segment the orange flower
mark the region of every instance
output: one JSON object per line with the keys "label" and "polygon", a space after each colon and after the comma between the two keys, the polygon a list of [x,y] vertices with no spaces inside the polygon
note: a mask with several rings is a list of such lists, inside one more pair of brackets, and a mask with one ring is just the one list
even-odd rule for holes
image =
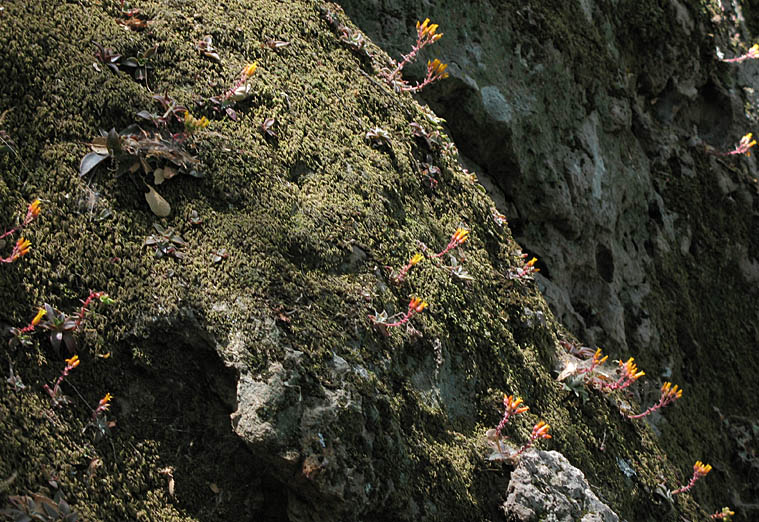
{"label": "orange flower", "polygon": [[428,303],[414,296],[409,303],[409,311],[413,311],[417,313],[423,311],[428,305]]}
{"label": "orange flower", "polygon": [[593,366],[597,366],[604,363],[608,358],[608,355],[601,358],[602,352],[600,348],[598,348],[595,353],[592,360],[592,364]]}
{"label": "orange flower", "polygon": [[522,398],[518,397],[504,395],[504,405],[509,412],[509,416],[523,413],[529,410],[528,406],[519,406],[523,402]]}
{"label": "orange flower", "polygon": [[683,393],[682,389],[678,389],[678,385],[671,386],[673,385],[669,382],[665,382],[661,388],[661,398],[662,402],[668,400],[670,401],[681,398]]}
{"label": "orange flower", "polygon": [[634,358],[630,357],[625,363],[619,362],[623,377],[625,377],[630,381],[635,381],[645,374],[645,372],[639,370],[634,362]]}
{"label": "orange flower", "polygon": [[41,209],[40,208],[41,202],[39,199],[35,199],[28,207],[28,214],[33,217],[37,217],[40,213]]}
{"label": "orange flower", "polygon": [[452,237],[451,242],[456,244],[460,244],[464,242],[468,239],[470,232],[463,228],[458,228]]}
{"label": "orange flower", "polygon": [[17,259],[22,256],[26,255],[29,252],[31,244],[30,241],[26,240],[26,239],[22,237],[18,239],[11,257],[12,261]]}
{"label": "orange flower", "polygon": [[112,397],[111,393],[107,393],[99,402],[98,409],[103,410],[107,410],[110,406],[109,402],[111,401]]}
{"label": "orange flower", "polygon": [[540,438],[547,439],[553,438],[548,433],[550,426],[541,420],[534,426],[532,431],[531,438],[535,440]]}
{"label": "orange flower", "polygon": [[71,369],[76,368],[80,363],[80,361],[78,355],[74,355],[74,356],[70,358],[65,360],[67,364],[67,366]]}
{"label": "orange flower", "polygon": [[704,464],[700,461],[697,461],[694,465],[693,470],[694,468],[694,476],[703,477],[707,475],[711,470],[712,466],[708,464]]}

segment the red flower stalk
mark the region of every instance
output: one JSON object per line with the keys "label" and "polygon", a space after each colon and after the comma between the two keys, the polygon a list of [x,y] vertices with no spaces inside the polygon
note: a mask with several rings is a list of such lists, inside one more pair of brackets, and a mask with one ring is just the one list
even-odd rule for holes
{"label": "red flower stalk", "polygon": [[500,444],[501,433],[508,422],[511,416],[517,415],[525,412],[529,410],[529,406],[520,406],[524,400],[518,397],[504,395],[503,403],[505,408],[503,419],[499,423],[496,429],[496,443],[498,446],[500,452],[503,453]]}
{"label": "red flower stalk", "polygon": [[451,238],[451,239],[445,249],[439,253],[433,255],[432,257],[438,258],[444,255],[454,248],[456,248],[467,240],[469,236],[469,231],[463,228],[458,228]]}
{"label": "red flower stalk", "polygon": [[411,268],[418,263],[423,260],[423,254],[417,253],[409,260],[408,264],[404,266],[394,278],[395,283],[401,283],[405,278]]}
{"label": "red flower stalk", "polygon": [[417,32],[417,41],[410,53],[404,56],[401,62],[399,62],[396,68],[389,76],[390,79],[396,78],[407,64],[414,60],[416,56],[422,48],[442,38],[443,34],[441,33],[436,33],[439,24],[429,24],[429,18],[426,18],[423,23],[417,22],[416,26]]}
{"label": "red flower stalk", "polygon": [[11,254],[8,258],[0,258],[0,262],[5,263],[11,263],[23,256],[27,254],[30,250],[31,242],[22,237],[18,239]]}
{"label": "red flower stalk", "polygon": [[449,75],[445,70],[447,69],[448,65],[441,62],[436,58],[433,62],[427,61],[427,73],[424,80],[420,83],[418,83],[414,86],[404,85],[401,88],[402,91],[411,92],[415,93],[421,90],[428,85],[438,80],[447,78]]}
{"label": "red flower stalk", "polygon": [[[534,266],[537,261],[537,257],[533,257],[528,261],[520,268],[516,269],[512,269],[509,275],[510,279],[519,279],[523,277],[527,276],[540,271],[540,269]],[[527,253],[519,255],[522,259],[526,259],[528,255]]]}
{"label": "red flower stalk", "polygon": [[75,330],[78,330],[82,322],[87,311],[87,308],[93,299],[101,299],[99,300],[108,299],[106,292],[91,292],[89,296],[84,300],[76,319],[75,324]]}
{"label": "red flower stalk", "polygon": [[524,452],[532,446],[534,442],[540,439],[548,439],[553,438],[548,433],[550,426],[541,420],[534,426],[529,441],[513,455],[516,457]]}
{"label": "red flower stalk", "polygon": [[720,60],[727,63],[739,63],[749,59],[755,59],[759,58],[759,44],[754,44],[747,53],[738,57],[727,59]]}
{"label": "red flower stalk", "polygon": [[256,71],[258,66],[255,62],[247,65],[243,70],[239,79],[235,85],[226,92],[222,98],[224,100],[240,101],[246,98],[250,95],[250,86],[245,84]]}
{"label": "red flower stalk", "polygon": [[113,397],[110,393],[107,393],[99,402],[98,406],[96,408],[93,412],[92,418],[95,419],[102,413],[108,410],[110,406],[110,402]]}
{"label": "red flower stalk", "polygon": [[724,153],[720,152],[715,153],[718,155],[726,156],[733,155],[740,155],[744,154],[747,156],[751,156],[750,149],[757,144],[756,140],[752,140],[752,133],[748,133],[742,137],[735,149],[729,152]]}
{"label": "red flower stalk", "polygon": [[58,405],[63,401],[62,395],[60,390],[60,386],[64,379],[69,375],[70,371],[77,367],[81,363],[77,355],[74,356],[66,360],[66,365],[52,389],[46,384],[43,387],[52,399],[54,407]]}
{"label": "red flower stalk", "polygon": [[618,361],[620,367],[621,375],[619,379],[615,382],[610,384],[604,384],[603,388],[607,391],[623,389],[629,386],[646,373],[639,370],[634,362],[634,358],[631,357],[627,362]]}
{"label": "red flower stalk", "polygon": [[0,240],[20,230],[31,223],[40,213],[41,209],[40,207],[41,203],[39,199],[35,199],[32,203],[29,204],[27,208],[27,212],[25,217],[21,224],[14,228],[0,235]]}
{"label": "red flower stalk", "polygon": [[678,494],[690,490],[699,479],[704,477],[712,470],[712,466],[708,464],[704,464],[700,461],[698,461],[693,465],[694,472],[692,477],[688,484],[677,489],[672,491],[672,495]]}
{"label": "red flower stalk", "polygon": [[661,395],[658,403],[650,407],[645,411],[636,415],[628,415],[628,418],[633,419],[641,418],[652,413],[653,412],[658,409],[666,406],[678,399],[682,398],[682,389],[678,389],[677,385],[672,386],[671,382],[665,382],[661,388]]}
{"label": "red flower stalk", "polygon": [[[415,314],[423,311],[428,305],[428,303],[414,296],[410,301],[408,307],[407,312],[399,319],[393,322],[387,322],[390,320],[385,320],[379,319],[375,316],[368,316],[375,324],[387,327],[395,327],[400,326],[408,322]],[[402,314],[397,314],[395,317]]]}
{"label": "red flower stalk", "polygon": [[600,366],[602,364],[608,359],[608,355],[601,357],[602,353],[601,349],[599,347],[594,354],[591,361],[591,365],[587,368],[583,368],[577,371],[577,375],[581,375],[586,373],[590,373],[594,371],[596,367]]}

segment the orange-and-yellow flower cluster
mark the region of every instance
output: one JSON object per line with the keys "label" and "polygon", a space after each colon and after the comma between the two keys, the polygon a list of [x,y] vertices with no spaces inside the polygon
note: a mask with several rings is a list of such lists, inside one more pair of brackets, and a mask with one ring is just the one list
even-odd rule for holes
{"label": "orange-and-yellow flower cluster", "polygon": [[211,124],[206,115],[199,119],[195,118],[189,111],[185,111],[184,116],[184,124],[187,134],[192,134],[198,130],[207,128]]}
{"label": "orange-and-yellow flower cluster", "polygon": [[428,303],[417,297],[413,297],[410,301],[408,306],[409,312],[418,313],[423,311],[428,305]]}
{"label": "orange-and-yellow flower cluster", "polygon": [[520,414],[525,412],[529,410],[529,407],[525,405],[524,406],[520,406],[523,402],[522,397],[514,397],[513,395],[509,396],[504,394],[504,405],[508,416]]}
{"label": "orange-and-yellow flower cluster", "polygon": [[80,362],[78,355],[74,355],[74,356],[65,360],[67,364],[66,370],[69,371],[79,366]]}
{"label": "orange-and-yellow flower cluster", "polygon": [[638,371],[637,365],[634,362],[634,358],[630,357],[626,362],[619,361],[619,363],[621,374],[621,379],[626,384],[619,387],[624,387],[628,386],[637,380],[646,373],[642,371]]}
{"label": "orange-and-yellow flower cluster", "polygon": [[427,61],[427,77],[430,82],[446,78],[450,75],[446,72],[448,65],[443,63],[437,58],[432,61]]}
{"label": "orange-and-yellow flower cluster", "polygon": [[27,254],[30,250],[31,242],[23,237],[20,237],[17,241],[13,251],[10,257],[11,262]]}
{"label": "orange-and-yellow flower cluster", "polygon": [[431,19],[427,18],[422,22],[417,21],[416,28],[419,40],[431,43],[436,41],[443,37],[443,33],[436,33],[437,29],[440,26],[437,24],[430,24],[430,20]]}
{"label": "orange-and-yellow flower cluster", "polygon": [[109,408],[111,399],[112,399],[112,395],[110,393],[106,393],[106,394],[99,402],[98,409],[102,411],[107,409]]}
{"label": "orange-and-yellow flower cluster", "polygon": [[704,477],[711,471],[712,467],[711,465],[702,463],[701,461],[696,461],[693,467],[693,475],[691,479],[688,484],[677,489],[671,492],[672,495],[678,494],[690,490],[699,479]]}
{"label": "orange-and-yellow flower cluster", "polygon": [[41,211],[41,202],[39,199],[35,199],[28,207],[27,212],[27,219],[30,221],[35,218],[38,217]]}
{"label": "orange-and-yellow flower cluster", "polygon": [[551,439],[552,437],[548,432],[550,428],[550,425],[541,420],[534,426],[531,435],[531,440],[544,439]]}
{"label": "orange-and-yellow flower cluster", "polygon": [[698,475],[699,478],[704,477],[711,471],[712,467],[711,465],[702,463],[701,461],[696,461],[693,467],[694,471],[694,476]]}

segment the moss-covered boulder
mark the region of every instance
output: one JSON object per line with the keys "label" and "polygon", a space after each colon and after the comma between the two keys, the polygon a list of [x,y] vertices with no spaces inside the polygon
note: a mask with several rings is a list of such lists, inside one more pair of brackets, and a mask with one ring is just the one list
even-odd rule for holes
{"label": "moss-covered boulder", "polygon": [[[66,503],[87,520],[500,520],[513,463],[494,458],[485,432],[501,420],[503,393],[522,396],[531,410],[512,420],[503,433],[522,444],[539,418],[549,422],[553,439],[539,443],[564,454],[621,518],[705,517],[706,511],[685,494],[672,503],[654,492],[660,482],[673,487],[683,479],[682,454],[671,464],[649,426],[619,416],[621,396],[567,391],[554,377],[570,335],[558,325],[531,277],[517,276],[526,261],[485,190],[462,169],[456,147],[442,134],[431,140],[419,134],[443,130],[433,112],[384,83],[380,70],[389,60],[334,4],[306,1],[244,0],[229,3],[208,1],[63,2],[2,4],[0,112],[7,150],[0,152],[0,221],[12,228],[34,198],[42,199],[42,213],[0,247],[5,258],[21,234],[32,242],[30,253],[0,267],[5,351],[9,373],[0,393],[0,506],[10,510],[22,503]],[[56,350],[45,328],[57,331],[62,313],[70,320],[80,363],[75,367],[64,342]],[[406,317],[413,296],[430,303],[397,328],[375,324],[382,315]],[[114,304],[94,302],[82,313],[80,301],[92,292],[107,292]],[[458,229],[469,230],[468,240],[438,257]],[[424,256],[402,279],[396,275],[416,252]],[[49,393],[66,365],[71,367],[53,398]],[[34,324],[35,313],[46,303],[53,309]],[[726,501],[715,493],[705,498],[708,506]]]}

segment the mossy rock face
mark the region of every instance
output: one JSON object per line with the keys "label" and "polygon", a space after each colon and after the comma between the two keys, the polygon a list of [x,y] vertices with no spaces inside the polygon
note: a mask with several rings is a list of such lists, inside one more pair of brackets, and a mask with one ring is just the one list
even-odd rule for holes
{"label": "mossy rock face", "polygon": [[[599,345],[615,359],[634,357],[648,374],[637,390],[640,403],[655,403],[662,381],[673,381],[686,389],[682,402],[652,419],[669,458],[685,471],[698,459],[707,458],[717,470],[693,492],[696,499],[715,509],[758,496],[751,474],[759,463],[746,448],[757,449],[757,436],[747,434],[759,425],[757,395],[757,265],[757,164],[753,156],[721,156],[757,127],[757,62],[721,63],[718,59],[743,55],[755,41],[745,30],[756,27],[756,9],[744,1],[741,16],[723,2],[642,1],[628,4],[587,1],[510,2],[470,4],[443,0],[432,6],[422,0],[341,0],[346,11],[363,30],[394,57],[401,56],[415,36],[409,20],[431,18],[445,36],[422,56],[449,62],[451,78],[424,91],[421,96],[445,119],[462,156],[478,175],[508,219],[516,241],[540,259],[538,283],[556,317],[587,346]],[[750,505],[735,510],[745,521],[759,517]]]}
{"label": "mossy rock face", "polygon": [[[507,436],[522,442],[539,417],[552,424],[553,439],[544,445],[563,452],[621,517],[643,519],[657,501],[652,490],[663,479],[676,484],[675,473],[646,427],[621,419],[615,404],[594,393],[582,404],[553,380],[559,339],[565,337],[532,280],[508,277],[523,261],[509,230],[493,218],[494,202],[460,168],[455,147],[431,148],[413,137],[410,122],[434,129],[435,117],[409,96],[396,94],[376,74],[388,57],[370,42],[359,56],[340,40],[339,23],[357,30],[334,4],[245,0],[229,4],[208,1],[138,2],[139,13],[124,14],[118,2],[5,3],[2,10],[0,112],[10,108],[2,127],[15,142],[15,151],[0,153],[0,222],[11,225],[35,196],[43,201],[43,214],[24,230],[33,251],[0,271],[3,326],[23,327],[44,302],[73,315],[90,290],[108,292],[115,305],[94,304],[76,333],[81,361],[61,385],[72,403],[55,409],[41,386],[56,380],[65,363],[39,328],[30,335],[30,346],[11,346],[5,354],[18,380],[2,384],[0,426],[0,506],[17,494],[61,492],[78,513],[91,520],[498,520],[511,467],[487,462],[486,430],[500,421],[502,393],[521,395],[532,409],[509,424]],[[121,165],[108,160],[82,178],[78,166],[99,130],[149,124],[136,116],[141,111],[161,112],[153,94],[163,92],[212,124],[184,139],[180,122],[170,121],[168,129],[198,161],[202,179],[179,175],[155,187],[172,207],[168,218],[153,216],[143,195],[154,179],[140,170],[114,175]],[[249,98],[235,104],[236,120],[214,109],[207,98],[224,94],[253,60],[258,63]],[[158,46],[138,78],[133,69],[115,72],[95,58],[93,41],[128,58]],[[430,307],[411,319],[412,328],[373,328],[369,315],[405,313],[411,295],[426,299]],[[459,226],[471,230],[470,239],[453,252],[472,280],[452,276],[449,257],[436,258]],[[180,256],[157,257],[148,237],[156,234],[155,223],[181,236]],[[107,391],[115,396],[106,418],[117,423],[102,437],[92,427],[93,410]],[[398,286],[389,275],[426,247],[427,255]],[[209,34],[222,63],[201,54],[196,45]],[[391,134],[390,144],[368,143],[366,133],[377,126]],[[703,513],[691,500],[682,499],[677,510],[687,517]],[[275,118],[274,137],[261,129],[266,118]],[[146,157],[150,169],[163,164],[160,158]],[[273,49],[269,40],[290,43]]]}

